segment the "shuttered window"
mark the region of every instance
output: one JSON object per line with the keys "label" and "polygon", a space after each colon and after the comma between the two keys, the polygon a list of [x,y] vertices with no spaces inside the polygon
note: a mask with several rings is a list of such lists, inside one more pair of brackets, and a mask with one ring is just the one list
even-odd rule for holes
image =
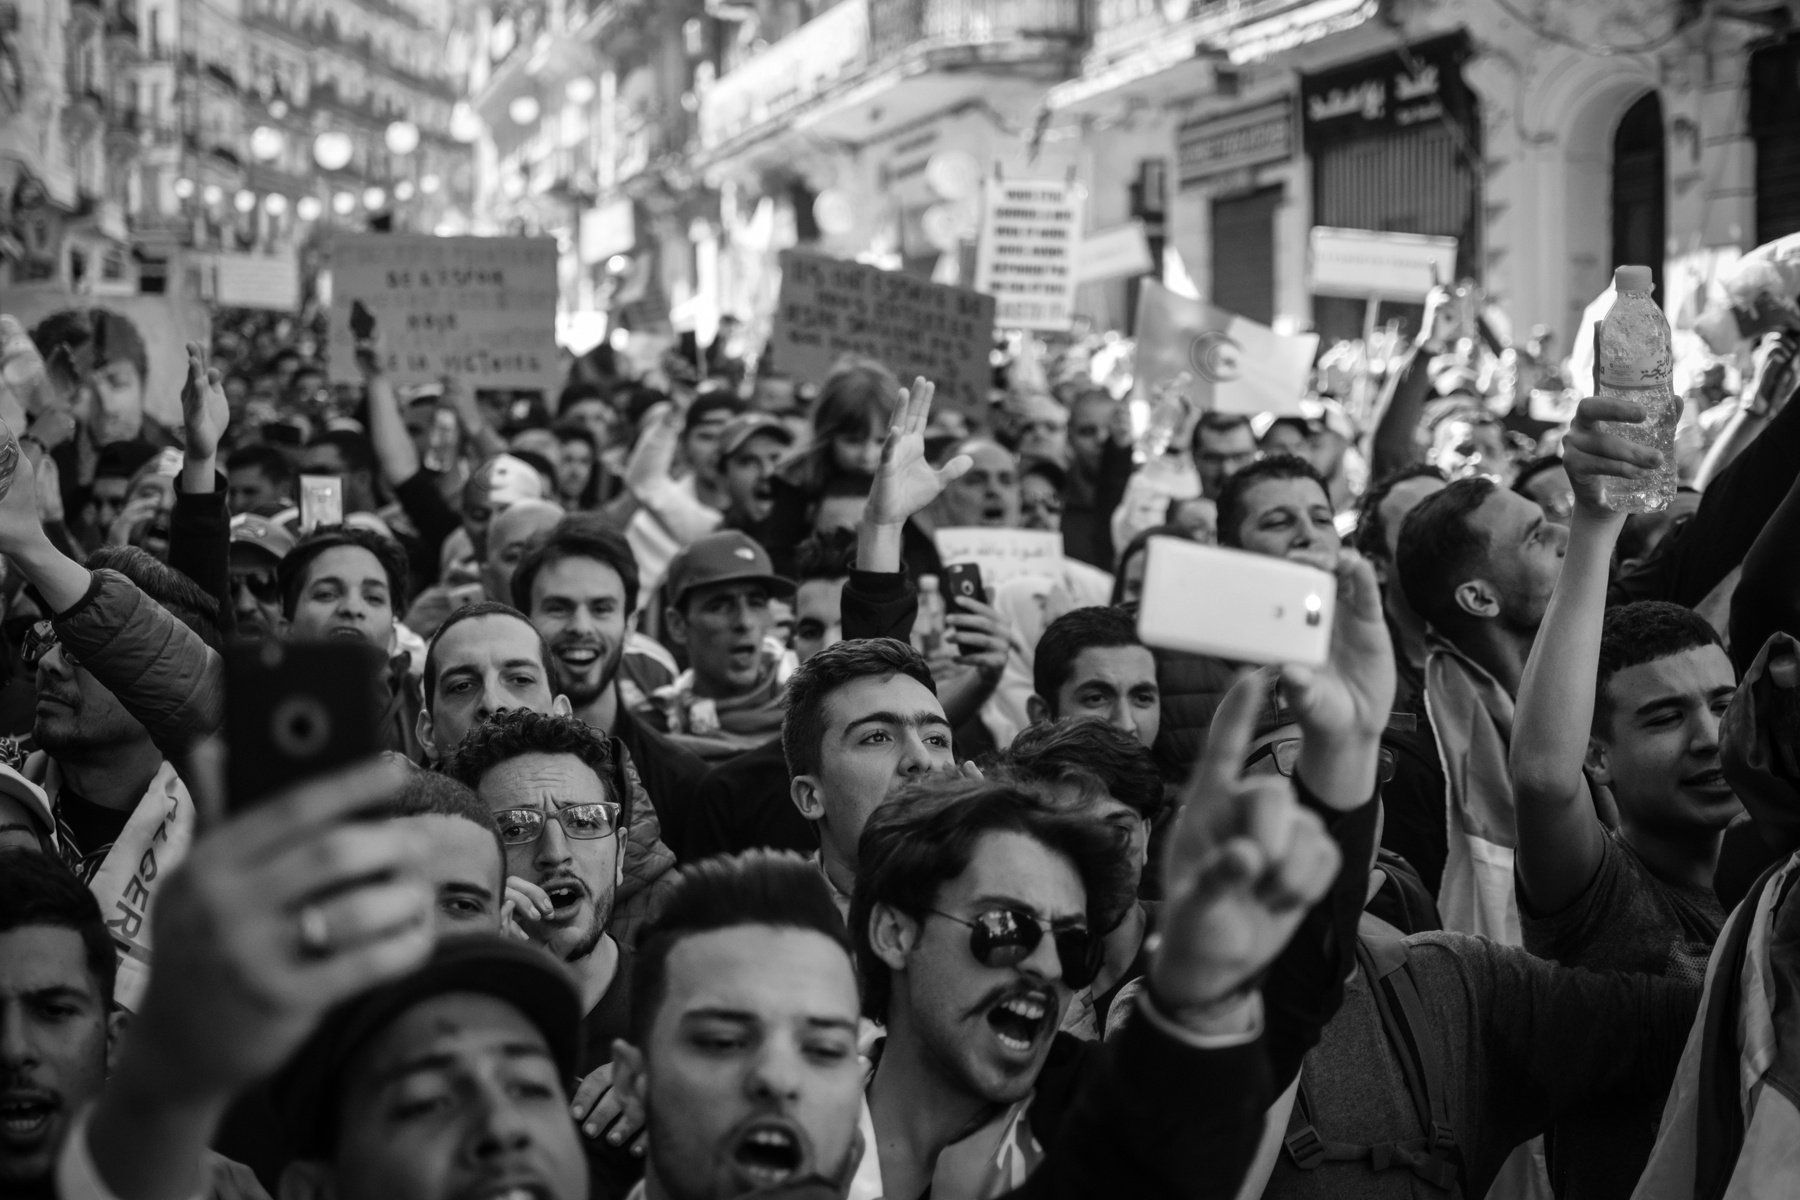
{"label": "shuttered window", "polygon": [[1454,237],[1459,240],[1457,275],[1475,275],[1477,183],[1456,133],[1440,123],[1386,136],[1319,147],[1314,156],[1314,224],[1325,226]]}

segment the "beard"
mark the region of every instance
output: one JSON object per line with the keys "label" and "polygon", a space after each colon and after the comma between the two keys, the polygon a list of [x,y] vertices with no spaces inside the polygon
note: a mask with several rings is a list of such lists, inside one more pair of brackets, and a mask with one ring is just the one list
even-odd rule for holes
{"label": "beard", "polygon": [[613,905],[613,896],[609,892],[603,900],[597,896],[593,899],[593,917],[584,927],[563,932],[552,936],[559,941],[561,937],[571,938],[566,948],[556,951],[563,962],[577,962],[591,955],[603,939],[610,921]]}
{"label": "beard", "polygon": [[624,638],[620,639],[600,661],[598,672],[590,676],[586,671],[577,673],[565,667],[559,656],[565,645],[581,645],[579,639],[560,640],[552,645],[558,689],[578,709],[600,698],[615,682],[624,653]]}

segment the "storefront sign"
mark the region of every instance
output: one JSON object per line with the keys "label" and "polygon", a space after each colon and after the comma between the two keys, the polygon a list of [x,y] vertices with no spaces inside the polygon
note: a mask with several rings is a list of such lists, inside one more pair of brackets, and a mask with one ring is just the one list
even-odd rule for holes
{"label": "storefront sign", "polygon": [[1318,295],[1422,301],[1437,281],[1453,278],[1457,266],[1457,239],[1321,227],[1311,230],[1311,290]]}
{"label": "storefront sign", "polygon": [[1066,332],[1073,314],[1081,203],[1073,182],[994,180],[988,182],[976,264],[975,289],[996,298],[995,322],[1000,328]]}
{"label": "storefront sign", "polygon": [[921,374],[935,383],[940,401],[968,413],[985,412],[991,376],[989,361],[995,320],[995,299],[971,290],[934,284],[918,277],[788,249],[780,254],[782,277],[770,344],[776,370],[793,379],[821,383],[839,358],[846,355],[868,356],[883,362],[905,382]]}
{"label": "storefront sign", "polygon": [[1076,278],[1078,283],[1089,283],[1136,276],[1152,272],[1155,266],[1143,221],[1134,221],[1126,224],[1091,233],[1081,243],[1077,256]]}
{"label": "storefront sign", "polygon": [[1293,118],[1290,98],[1217,117],[1210,117],[1182,124],[1177,136],[1179,187],[1188,188],[1215,178],[1266,163],[1285,161],[1293,155]]}
{"label": "storefront sign", "polygon": [[730,70],[702,94],[698,119],[701,146],[712,149],[778,118],[819,95],[868,63],[869,27],[866,0],[844,0],[755,56]]}
{"label": "storefront sign", "polygon": [[1473,101],[1460,70],[1469,53],[1467,38],[1460,34],[1412,46],[1403,53],[1387,53],[1346,68],[1303,78],[1301,91],[1305,137],[1309,151],[1324,143],[1379,136],[1440,120],[1452,120],[1467,129],[1472,128]]}
{"label": "storefront sign", "polygon": [[472,388],[554,388],[561,376],[554,334],[558,294],[556,240],[549,238],[446,238],[381,234],[341,234],[332,241],[332,299],[329,316],[330,376],[335,382],[357,382],[361,377],[354,360],[355,337],[349,324],[354,305],[359,301],[374,318],[390,375],[396,383],[430,382],[454,373]]}

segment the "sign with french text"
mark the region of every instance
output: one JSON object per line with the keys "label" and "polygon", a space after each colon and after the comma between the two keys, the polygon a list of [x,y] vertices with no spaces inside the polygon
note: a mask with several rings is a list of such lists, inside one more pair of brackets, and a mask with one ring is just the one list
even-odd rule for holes
{"label": "sign with french text", "polygon": [[457,374],[472,388],[554,389],[562,378],[555,339],[558,288],[556,242],[550,238],[447,238],[382,234],[339,234],[331,244],[332,298],[329,316],[329,374],[334,382],[360,382],[351,317],[359,304],[373,320],[389,375],[397,385],[432,381]]}
{"label": "sign with french text", "polygon": [[989,180],[975,271],[975,289],[996,298],[996,324],[1003,329],[1066,331],[1072,319],[1077,278],[1076,253],[1080,238],[1081,200],[1073,182]]}
{"label": "sign with french text", "polygon": [[1291,101],[1285,97],[1274,102],[1239,111],[1182,123],[1177,135],[1177,174],[1179,186],[1184,189],[1262,164],[1285,161],[1293,156],[1294,145]]}
{"label": "sign with french text", "polygon": [[837,360],[850,354],[880,360],[904,382],[921,375],[935,382],[940,402],[967,412],[985,411],[992,374],[989,363],[995,322],[995,298],[968,289],[936,284],[915,276],[795,250],[780,252],[781,283],[770,343],[772,359],[783,374],[798,381],[822,383]]}
{"label": "sign with french text", "polygon": [[1064,555],[1061,533],[1008,528],[952,527],[938,529],[933,537],[944,565],[973,563],[980,567],[983,585],[991,598],[999,586],[1023,576],[1046,576],[1054,579],[1060,577]]}

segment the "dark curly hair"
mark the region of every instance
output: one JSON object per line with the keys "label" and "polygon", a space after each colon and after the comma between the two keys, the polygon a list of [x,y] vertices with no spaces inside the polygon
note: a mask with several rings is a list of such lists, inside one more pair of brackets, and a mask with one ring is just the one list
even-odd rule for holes
{"label": "dark curly hair", "polygon": [[571,755],[593,770],[621,808],[620,830],[627,828],[631,821],[632,793],[622,776],[622,755],[615,755],[611,744],[578,718],[536,713],[524,710],[505,710],[472,728],[441,766],[445,774],[477,792],[484,776],[503,763],[528,754]]}

